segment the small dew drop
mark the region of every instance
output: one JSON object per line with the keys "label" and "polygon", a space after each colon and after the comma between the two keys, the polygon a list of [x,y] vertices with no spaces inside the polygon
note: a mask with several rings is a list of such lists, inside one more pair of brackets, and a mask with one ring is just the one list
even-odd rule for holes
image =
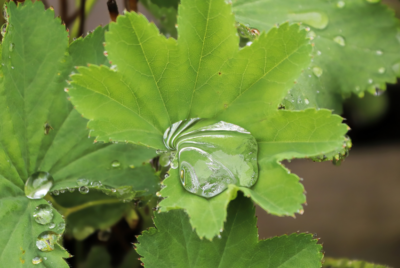
{"label": "small dew drop", "polygon": [[42,262],[42,258],[40,257],[35,257],[32,259],[32,263],[36,265],[36,264],[40,264]]}
{"label": "small dew drop", "polygon": [[339,8],[341,8],[345,7],[345,2],[343,1],[338,1],[336,6]]}
{"label": "small dew drop", "polygon": [[307,104],[309,104],[309,100],[307,99],[305,99],[305,104],[309,105]]}
{"label": "small dew drop", "polygon": [[368,83],[371,84],[373,83],[373,80],[372,79],[368,79]]}
{"label": "small dew drop", "polygon": [[89,184],[89,180],[85,178],[81,178],[77,179],[77,185],[80,186],[87,186]]}
{"label": "small dew drop", "polygon": [[33,213],[33,217],[36,222],[42,225],[43,225],[47,224],[51,222],[53,218],[53,213],[52,209],[49,205],[45,204],[40,204],[42,205],[37,206]]}
{"label": "small dew drop", "polygon": [[135,167],[136,166],[132,164],[128,166],[130,167],[128,168],[134,169]]}
{"label": "small dew drop", "polygon": [[54,250],[54,246],[58,238],[58,236],[55,232],[49,231],[44,231],[46,232],[42,232],[38,237],[36,241],[36,245],[39,250],[45,252],[52,251]]}
{"label": "small dew drop", "polygon": [[60,191],[59,193],[59,190],[54,190],[53,193],[55,195],[59,195]]}
{"label": "small dew drop", "polygon": [[312,11],[314,12],[297,13],[289,14],[288,16],[289,20],[295,21],[302,22],[314,28],[323,30],[328,25],[329,21],[329,19],[327,15],[323,12],[317,11]]}
{"label": "small dew drop", "polygon": [[376,53],[378,55],[383,55],[383,52],[381,50],[377,50]]}
{"label": "small dew drop", "polygon": [[382,67],[378,69],[378,72],[381,74],[385,73],[386,69],[383,67]]}
{"label": "small dew drop", "polygon": [[79,192],[82,194],[86,194],[89,193],[89,188],[86,186],[82,186],[79,188]]}
{"label": "small dew drop", "polygon": [[60,222],[57,226],[57,230],[58,228],[61,232],[62,231],[65,229],[65,223],[64,222]]}
{"label": "small dew drop", "polygon": [[332,40],[341,46],[345,46],[345,39],[341,36],[337,36]]}
{"label": "small dew drop", "polygon": [[55,227],[55,223],[53,222],[51,223],[50,223],[48,227],[49,229],[53,229]]}
{"label": "small dew drop", "polygon": [[323,53],[321,51],[317,51],[317,55],[319,56]]}
{"label": "small dew drop", "polygon": [[9,47],[9,51],[12,52],[14,50],[15,46],[15,44],[14,43],[10,43]]}
{"label": "small dew drop", "polygon": [[40,171],[31,175],[28,179],[25,184],[25,188],[24,189],[26,197],[30,199],[40,199],[44,197],[49,191],[52,186],[53,186],[54,180],[50,174],[46,172],[42,172]]}
{"label": "small dew drop", "polygon": [[113,168],[117,168],[121,166],[121,164],[118,160],[114,160],[111,164],[112,169]]}
{"label": "small dew drop", "polygon": [[73,192],[75,191],[75,188],[68,188],[68,191],[72,193]]}
{"label": "small dew drop", "polygon": [[316,66],[314,67],[313,68],[313,72],[316,77],[321,77],[323,73],[323,71],[320,67]]}
{"label": "small dew drop", "polygon": [[397,77],[400,77],[400,62],[396,63],[392,66],[392,69],[394,73]]}

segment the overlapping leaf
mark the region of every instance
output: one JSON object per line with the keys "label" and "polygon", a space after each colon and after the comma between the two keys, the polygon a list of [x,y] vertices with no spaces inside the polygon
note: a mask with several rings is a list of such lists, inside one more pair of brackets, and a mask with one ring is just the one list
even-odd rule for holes
{"label": "overlapping leaf", "polygon": [[185,0],[180,4],[178,22],[178,40],[168,39],[161,35],[153,24],[149,24],[143,16],[131,13],[119,17],[116,23],[112,23],[106,36],[106,47],[109,59],[115,67],[111,69],[103,66],[80,67],[79,74],[74,75],[69,93],[77,110],[90,120],[88,125],[99,141],[125,141],[147,145],[154,148],[165,150],[161,135],[171,124],[179,120],[197,117],[204,118],[214,118],[238,125],[250,131],[259,143],[259,162],[260,174],[257,184],[250,189],[231,185],[227,191],[211,199],[200,198],[184,190],[179,181],[177,171],[171,170],[170,175],[164,182],[165,187],[161,192],[163,199],[160,204],[161,211],[183,208],[189,214],[191,223],[201,237],[211,238],[218,234],[226,217],[227,204],[235,197],[239,189],[269,212],[278,215],[291,215],[302,210],[301,204],[305,201],[302,185],[298,183],[298,177],[289,173],[278,161],[295,157],[310,157],[334,151],[342,148],[347,127],[341,123],[341,118],[325,110],[310,110],[295,112],[278,110],[279,105],[310,60],[311,47],[305,37],[306,31],[301,31],[298,25],[283,24],[278,28],[272,28],[267,34],[263,33],[248,47],[239,50],[234,18],[230,5],[221,0],[209,0],[205,1]]}
{"label": "overlapping leaf", "polygon": [[[113,160],[124,159],[120,154],[130,153],[136,149],[114,145],[103,145],[93,146],[93,141],[87,138],[86,122],[72,107],[68,102],[64,90],[66,75],[74,62],[79,58],[83,65],[89,62],[100,64],[106,59],[100,52],[101,42],[96,41],[103,34],[101,29],[87,40],[96,39],[93,43],[88,41],[87,46],[97,44],[85,58],[72,46],[69,51],[70,55],[66,54],[68,50],[68,36],[59,19],[55,19],[53,10],[45,10],[42,3],[28,1],[17,6],[14,2],[7,3],[8,21],[7,31],[2,44],[2,74],[0,88],[0,101],[2,108],[0,112],[0,220],[2,224],[0,243],[0,262],[8,267],[26,267],[32,264],[32,258],[41,256],[43,261],[36,267],[69,267],[62,259],[70,255],[58,245],[52,253],[41,253],[36,247],[35,242],[41,232],[49,230],[49,226],[36,224],[32,215],[35,208],[40,204],[48,204],[43,200],[31,200],[25,197],[24,183],[31,174],[39,170],[48,171],[53,175],[56,184],[72,177],[77,177],[84,167],[90,170],[85,175],[96,175],[96,180],[111,177],[108,170]],[[115,179],[130,177],[131,181],[135,179],[147,179],[147,183],[130,183],[125,185],[141,185],[141,190],[155,191],[155,178],[146,166],[139,174],[146,175],[140,178],[134,169],[128,168],[129,172],[116,172]],[[55,224],[64,222],[59,213],[53,211]],[[140,162],[147,160],[150,153],[144,153],[144,157]],[[61,234],[64,227],[55,230]],[[51,128],[43,128],[46,122]],[[73,188],[77,186],[74,180]],[[102,152],[108,156],[101,156]],[[98,164],[98,171],[94,168]],[[139,162],[139,156],[135,161]]]}
{"label": "overlapping leaf", "polygon": [[255,208],[250,200],[241,195],[229,205],[227,221],[219,237],[211,241],[203,240],[193,233],[188,217],[183,211],[176,211],[158,214],[155,218],[156,227],[144,232],[138,239],[137,252],[142,256],[141,260],[147,268],[158,267],[230,267],[256,267],[273,268],[293,267],[306,268],[321,267],[322,248],[309,234],[294,234],[258,241],[258,231],[256,227]]}
{"label": "overlapping leaf", "polygon": [[385,83],[395,83],[400,74],[400,47],[398,31],[399,22],[394,16],[394,12],[377,1],[368,1],[364,0],[346,1],[293,0],[287,1],[253,0],[232,0],[233,8],[237,21],[258,29],[267,31],[277,24],[288,21],[295,22],[301,22],[310,29],[308,35],[314,44],[313,61],[309,68],[304,71],[285,99],[284,106],[293,109],[303,109],[307,107],[317,107],[334,109],[336,113],[341,113],[342,96],[346,97],[353,93],[362,95],[366,90],[375,92],[375,88],[386,89]]}

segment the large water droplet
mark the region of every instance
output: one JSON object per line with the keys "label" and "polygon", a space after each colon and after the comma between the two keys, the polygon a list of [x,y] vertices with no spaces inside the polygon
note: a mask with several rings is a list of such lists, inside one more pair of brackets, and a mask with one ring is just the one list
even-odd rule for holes
{"label": "large water droplet", "polygon": [[34,264],[38,264],[42,263],[42,258],[40,257],[35,257],[32,259],[32,263]]}
{"label": "large water droplet", "polygon": [[290,14],[288,15],[288,19],[292,21],[296,21],[304,23],[308,25],[317,29],[322,29],[326,28],[329,22],[329,18],[328,17],[324,12],[316,11],[314,12],[296,13]]}
{"label": "large water droplet", "polygon": [[58,238],[58,234],[54,232],[50,231],[44,231],[46,232],[42,232],[38,237],[36,241],[36,245],[39,250],[46,252],[54,250],[55,243],[57,242]]}
{"label": "large water droplet", "polygon": [[54,180],[52,176],[49,173],[40,171],[31,175],[28,179],[25,184],[25,194],[28,198],[33,199],[40,199],[44,197],[49,191],[52,186],[53,186]]}
{"label": "large water droplet", "polygon": [[257,181],[258,175],[258,169],[257,158],[258,146],[254,137],[246,130],[239,126],[221,121],[203,120],[197,118],[181,121],[174,124],[165,131],[163,140],[166,147],[170,150],[174,158],[171,162],[171,168],[175,169],[179,167],[179,174],[181,182],[184,188],[190,192],[207,198],[215,196],[225,190],[231,184],[247,187],[251,187]]}
{"label": "large water droplet", "polygon": [[313,68],[313,72],[315,76],[320,77],[323,73],[323,71],[320,67],[316,66],[314,67]]}
{"label": "large water droplet", "polygon": [[86,194],[89,193],[89,188],[86,186],[82,186],[79,188],[79,192],[82,194]]}
{"label": "large water droplet", "polygon": [[337,3],[337,7],[340,8],[346,7],[345,6],[345,2],[343,1],[338,1]]}
{"label": "large water droplet", "polygon": [[77,185],[80,186],[87,186],[89,184],[89,180],[85,178],[81,178],[77,179]]}
{"label": "large water droplet", "polygon": [[336,36],[333,40],[333,41],[342,46],[345,46],[345,39],[341,36]]}
{"label": "large water droplet", "polygon": [[121,166],[121,164],[118,160],[114,160],[111,164],[112,168],[117,168]]}
{"label": "large water droplet", "polygon": [[15,44],[14,43],[10,43],[9,46],[9,51],[12,52],[14,50],[15,46]]}
{"label": "large water droplet", "polygon": [[47,224],[51,222],[53,218],[53,213],[52,209],[49,205],[45,204],[40,204],[42,205],[37,206],[33,214],[33,216],[36,222],[43,225]]}
{"label": "large water droplet", "polygon": [[392,69],[394,73],[397,77],[400,77],[400,62],[396,63],[392,66]]}

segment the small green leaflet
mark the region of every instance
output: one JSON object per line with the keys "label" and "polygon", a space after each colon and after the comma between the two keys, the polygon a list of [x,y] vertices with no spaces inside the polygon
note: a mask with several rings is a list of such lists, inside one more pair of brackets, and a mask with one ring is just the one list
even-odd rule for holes
{"label": "small green leaflet", "polygon": [[386,89],[386,83],[396,83],[396,77],[400,77],[400,47],[399,22],[394,16],[394,12],[378,1],[354,0],[328,1],[306,0],[273,1],[269,0],[232,0],[233,8],[237,21],[267,32],[277,24],[287,22],[302,22],[309,30],[308,35],[314,45],[312,63],[297,80],[297,84],[293,86],[283,103],[288,109],[303,109],[309,107],[317,107],[333,109],[336,113],[340,114],[342,110],[342,98],[347,97],[352,93],[362,96],[366,90],[375,93],[375,89]]}
{"label": "small green leaflet", "polygon": [[[48,203],[44,200],[31,200],[26,197],[24,191],[24,183],[30,175],[39,170],[50,172],[55,181],[54,191],[62,182],[64,187],[77,187],[76,180],[84,168],[88,178],[100,181],[104,179],[115,188],[120,182],[113,184],[110,178],[115,171],[114,180],[122,179],[126,186],[139,186],[137,190],[152,192],[157,190],[157,179],[149,167],[141,164],[154,155],[154,151],[144,148],[143,156],[136,156],[137,168],[129,168],[130,162],[125,162],[125,157],[132,156],[133,152],[140,149],[118,145],[93,145],[93,139],[87,139],[88,132],[85,128],[86,121],[72,108],[63,89],[74,62],[101,64],[106,61],[102,51],[103,29],[100,29],[80,44],[82,50],[73,44],[68,51],[68,35],[59,18],[55,20],[53,10],[45,10],[42,3],[27,1],[17,6],[13,1],[7,4],[8,23],[6,32],[2,45],[2,64],[0,90],[0,103],[2,108],[0,112],[0,200],[2,229],[0,239],[0,263],[8,267],[29,267],[35,257],[42,257],[42,262],[35,267],[69,267],[62,258],[70,256],[61,246],[56,245],[54,251],[47,253],[40,252],[35,245],[38,235],[49,230],[49,225],[40,225],[33,220],[33,213],[38,205]],[[63,226],[52,230],[61,235],[64,230],[64,221],[59,213],[53,209],[55,226]],[[120,170],[110,169],[113,160],[121,160]],[[91,54],[84,57],[79,51],[88,50],[86,46],[92,47]]]}
{"label": "small green leaflet", "polygon": [[375,264],[364,261],[355,260],[343,259],[326,258],[325,257],[324,262],[322,267],[325,268],[389,268],[388,266]]}
{"label": "small green leaflet", "polygon": [[303,186],[298,182],[299,178],[288,171],[278,162],[284,159],[311,157],[338,151],[342,148],[347,127],[341,123],[342,119],[326,110],[285,111],[278,108],[294,81],[309,64],[311,48],[306,39],[306,31],[295,25],[284,24],[260,35],[251,46],[239,49],[239,40],[231,7],[222,0],[210,0],[204,1],[184,0],[179,7],[178,26],[178,40],[161,36],[154,24],[149,23],[144,16],[132,12],[118,18],[117,23],[111,23],[106,38],[106,49],[113,68],[102,66],[79,67],[78,74],[73,75],[69,92],[72,101],[78,111],[89,120],[88,126],[98,141],[124,141],[146,145],[161,150],[166,149],[162,141],[162,134],[171,124],[183,119],[196,118],[212,118],[235,124],[250,131],[259,144],[259,179],[253,188],[230,186],[228,190],[213,198],[207,199],[196,196],[183,189],[176,170],[170,170],[170,176],[163,182],[166,187],[159,193],[164,198],[159,205],[162,212],[182,208],[189,214],[190,222],[199,236],[211,239],[218,234],[227,216],[226,210],[230,200],[234,199],[239,189],[270,213],[277,215],[292,215],[302,212],[302,205],[305,201]]}
{"label": "small green leaflet", "polygon": [[321,267],[322,252],[322,246],[317,244],[310,234],[298,234],[286,235],[265,240],[258,241],[258,230],[256,226],[255,208],[251,201],[240,194],[235,200],[230,203],[228,210],[228,218],[219,236],[210,241],[201,239],[193,232],[187,215],[181,211],[157,214],[154,220],[156,227],[144,232],[138,239],[137,252],[142,256],[141,260],[147,268],[165,268],[174,267],[178,268],[215,267],[239,268],[246,267],[253,268],[257,267],[270,268],[313,268]]}

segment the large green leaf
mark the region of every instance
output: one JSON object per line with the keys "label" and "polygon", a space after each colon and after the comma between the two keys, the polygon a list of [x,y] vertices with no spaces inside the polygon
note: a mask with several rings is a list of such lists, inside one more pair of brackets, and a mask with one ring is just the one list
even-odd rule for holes
{"label": "large green leaf", "polygon": [[291,267],[306,268],[321,267],[322,247],[309,234],[294,234],[258,241],[258,231],[256,227],[257,220],[254,215],[255,209],[251,201],[240,194],[229,206],[228,213],[228,218],[218,238],[214,238],[212,241],[202,240],[194,234],[187,215],[181,211],[158,214],[154,219],[156,227],[144,232],[138,239],[137,252],[142,256],[141,260],[147,268],[158,267],[232,267],[253,267],[276,268]]}
{"label": "large green leaf", "polygon": [[293,109],[302,109],[306,107],[317,107],[334,109],[336,113],[341,113],[342,107],[342,96],[346,97],[353,93],[362,95],[364,91],[369,90],[375,92],[375,88],[386,89],[385,83],[395,83],[400,74],[400,47],[398,31],[399,22],[394,16],[394,12],[377,1],[356,0],[350,1],[291,0],[287,1],[255,0],[232,0],[233,8],[237,21],[264,31],[270,30],[274,25],[288,21],[293,22],[301,22],[307,27],[314,46],[312,63],[299,78],[285,99],[284,106]]}
{"label": "large green leaf", "polygon": [[260,35],[249,47],[239,49],[234,17],[230,5],[221,0],[209,0],[205,1],[185,0],[180,4],[178,22],[178,40],[168,39],[159,34],[155,26],[147,22],[142,15],[131,13],[119,17],[116,23],[111,23],[106,38],[106,50],[114,68],[94,66],[78,68],[79,74],[73,75],[69,94],[77,110],[90,120],[88,125],[96,139],[104,141],[125,141],[142,144],[165,151],[162,135],[171,124],[183,119],[198,117],[203,118],[213,118],[238,125],[250,131],[259,143],[259,180],[251,189],[231,185],[227,191],[211,199],[206,199],[192,194],[182,188],[177,170],[170,170],[170,176],[164,182],[165,187],[160,193],[165,199],[160,203],[161,211],[184,209],[189,214],[191,223],[201,237],[211,238],[218,234],[226,217],[226,208],[239,189],[269,212],[278,215],[292,215],[301,211],[305,198],[302,185],[298,183],[299,178],[291,174],[277,162],[295,157],[310,157],[337,151],[342,148],[347,129],[338,116],[332,116],[328,110],[293,112],[278,110],[279,105],[301,72],[309,64],[311,48],[306,39],[306,31],[295,25],[284,24]]}
{"label": "large green leaf", "polygon": [[[99,29],[83,41],[79,40],[68,49],[68,34],[59,19],[55,19],[53,10],[45,10],[42,3],[28,1],[17,6],[14,2],[7,3],[8,23],[7,30],[2,45],[2,68],[0,88],[0,103],[2,107],[0,114],[0,200],[2,229],[0,240],[0,263],[8,267],[25,267],[30,266],[34,257],[42,256],[42,263],[36,267],[69,267],[62,259],[70,255],[58,245],[52,253],[45,253],[38,250],[35,245],[38,235],[44,231],[48,231],[51,225],[39,225],[33,218],[34,209],[40,204],[48,204],[43,200],[30,200],[25,196],[24,185],[29,176],[38,170],[51,172],[55,181],[54,190],[60,189],[57,183],[63,182],[65,187],[77,187],[76,178],[82,174],[88,178],[92,177],[99,181],[107,181],[112,186],[119,186],[121,182],[113,184],[111,179],[120,180],[133,191],[141,190],[150,193],[156,191],[157,181],[149,165],[141,165],[155,153],[144,148],[115,145],[93,145],[93,139],[87,139],[88,132],[85,128],[86,121],[75,111],[67,100],[64,90],[66,80],[74,65],[91,63],[100,64],[106,61],[100,41],[104,38],[104,29]],[[54,223],[58,226],[63,226],[64,221],[59,213],[53,209]],[[122,165],[116,170],[110,169],[113,160],[120,160]],[[138,168],[129,168],[132,163],[127,161],[127,157],[132,157]],[[52,229],[61,235],[64,227]],[[70,180],[72,185],[66,184],[65,180]],[[44,127],[46,123],[52,127]]]}

